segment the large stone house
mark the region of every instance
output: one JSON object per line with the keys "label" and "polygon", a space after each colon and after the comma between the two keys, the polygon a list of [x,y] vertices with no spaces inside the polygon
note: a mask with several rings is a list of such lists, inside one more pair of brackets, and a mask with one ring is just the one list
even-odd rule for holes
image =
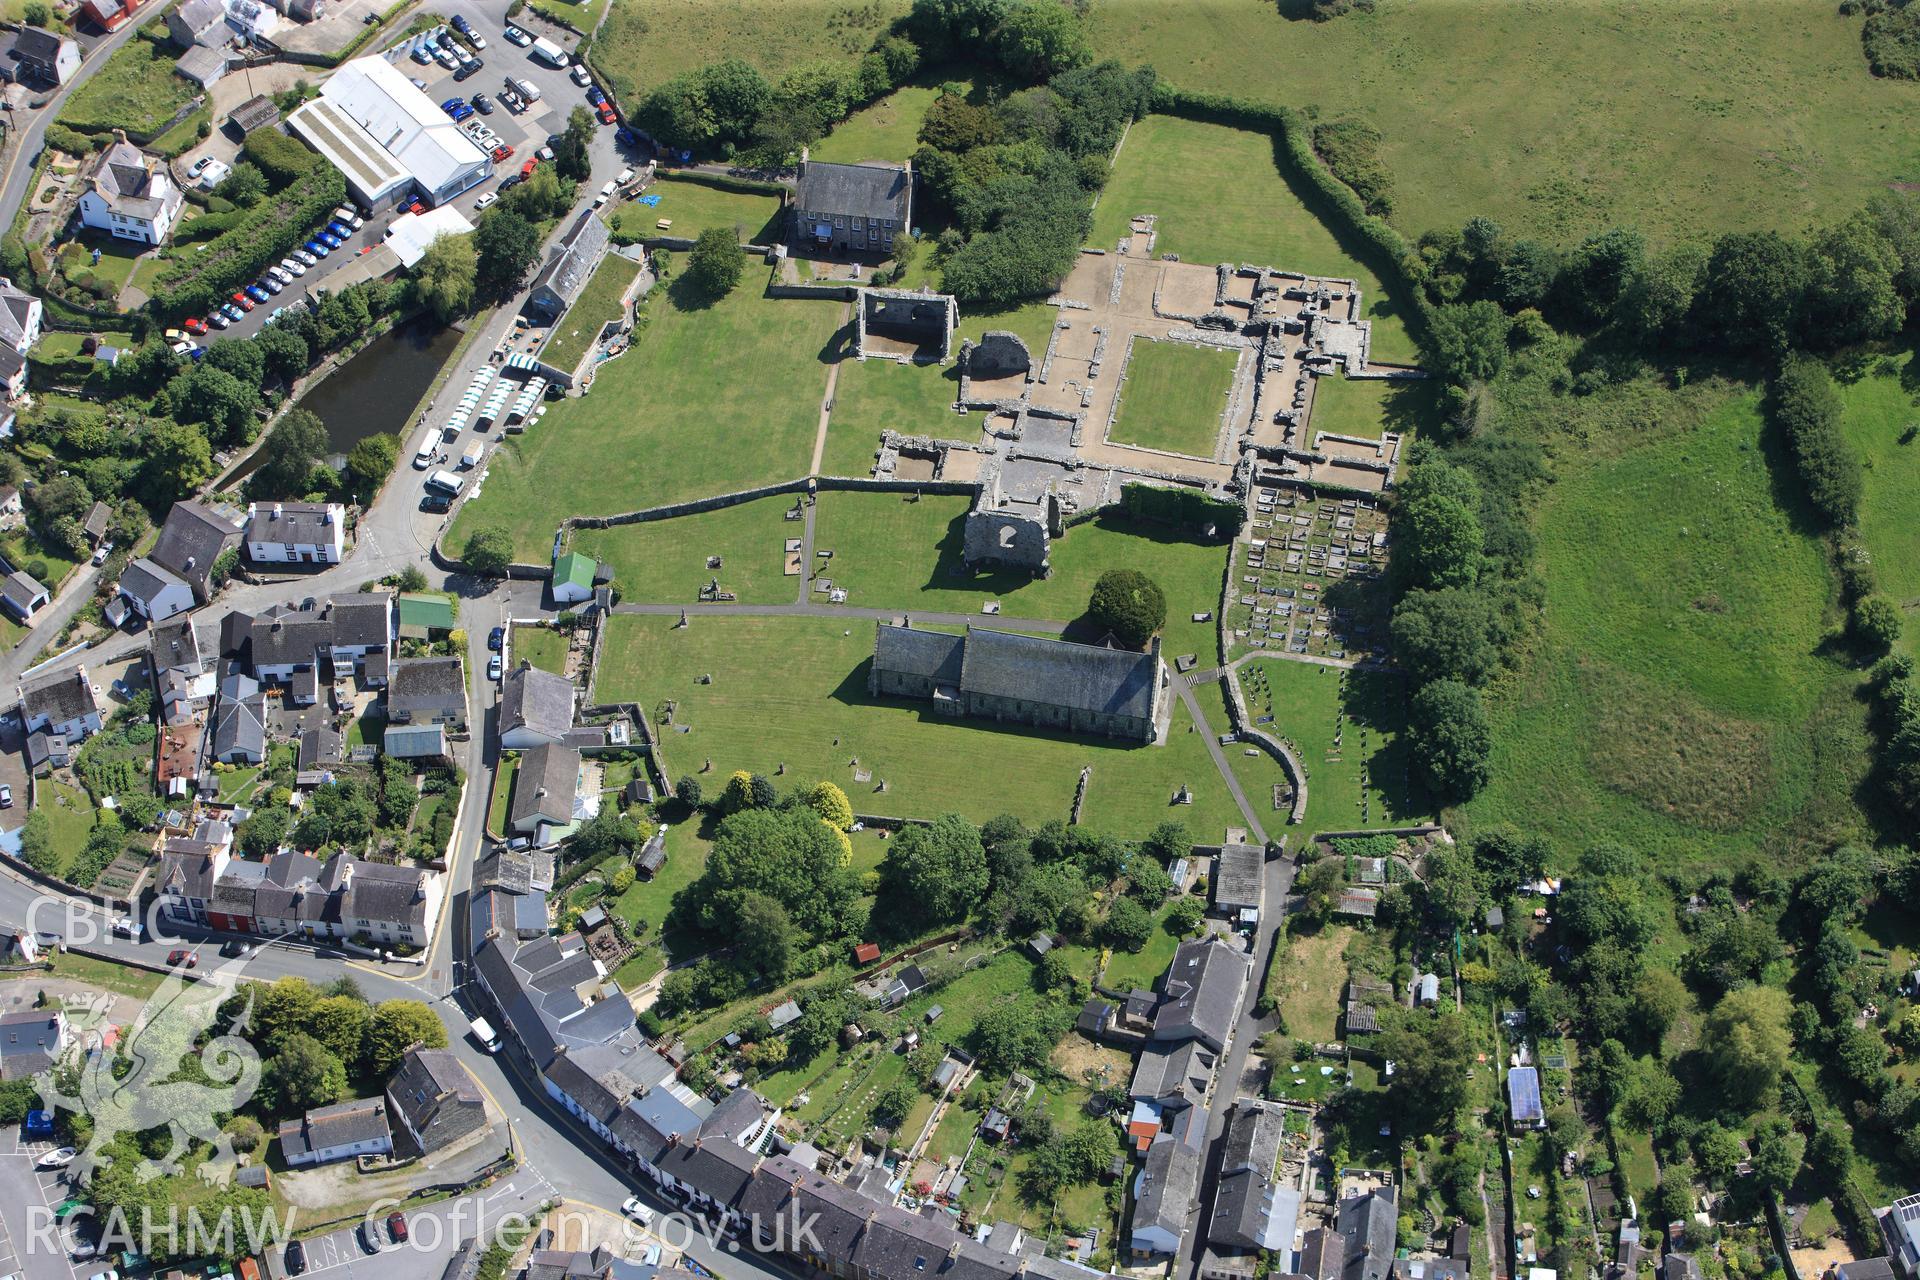
{"label": "large stone house", "polygon": [[0,385],[4,385],[8,399],[15,398],[25,392],[28,376],[28,353],[41,336],[45,310],[41,300],[15,287],[9,278],[0,277]]}
{"label": "large stone house", "polygon": [[409,1154],[431,1155],[488,1126],[484,1099],[472,1076],[451,1052],[416,1046],[407,1050],[386,1091],[390,1119],[397,1121],[396,1134],[404,1134],[403,1148],[411,1147]]}
{"label": "large stone house", "polygon": [[304,563],[339,564],[344,556],[345,507],[335,503],[272,502],[249,504],[245,534],[246,555],[255,563]]}
{"label": "large stone house", "polygon": [[21,82],[63,87],[78,71],[82,62],[82,52],[77,42],[70,38],[57,35],[37,27],[22,26],[12,46],[18,63],[12,74]]}
{"label": "large stone house", "polygon": [[1157,740],[1167,707],[1167,687],[1157,638],[1146,654],[971,627],[963,636],[882,623],[878,625],[868,684],[873,695],[932,700],[937,712],[1149,743]]}
{"label": "large stone house", "polygon": [[913,176],[909,167],[826,163],[803,159],[799,167],[789,235],[793,247],[820,251],[890,256],[897,236],[905,236],[910,225]]}
{"label": "large stone house", "polygon": [[103,152],[88,175],[78,208],[82,225],[111,235],[158,246],[166,243],[179,218],[184,199],[183,191],[172,181],[166,162],[147,154],[128,141],[124,131],[115,130],[115,142]]}

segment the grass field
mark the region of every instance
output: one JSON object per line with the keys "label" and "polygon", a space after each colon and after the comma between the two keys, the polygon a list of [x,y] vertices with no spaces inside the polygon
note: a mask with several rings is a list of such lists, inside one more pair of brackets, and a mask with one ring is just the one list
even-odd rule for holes
{"label": "grass field", "polygon": [[646,90],[683,72],[729,57],[742,57],[773,79],[798,66],[827,59],[857,60],[896,17],[908,11],[908,0],[782,0],[779,21],[768,21],[769,10],[740,0],[628,0],[614,5],[594,42],[593,63],[611,78],[621,96]]}
{"label": "grass field", "polygon": [[941,438],[977,438],[980,418],[957,416],[953,408],[958,392],[958,374],[955,366],[903,365],[891,360],[845,360],[839,365],[826,444],[819,473],[836,476],[865,476],[871,473],[880,435],[886,429]]}
{"label": "grass field", "polygon": [[[626,600],[644,603],[696,603],[698,590],[716,578],[743,603],[781,603],[796,599],[802,580],[783,576],[784,542],[801,536],[801,525],[782,518],[793,502],[792,497],[776,496],[672,520],[577,531],[574,547],[614,566],[615,580]],[[708,568],[708,557],[718,555],[723,560],[720,569]]]}
{"label": "grass field", "polygon": [[1334,924],[1308,935],[1286,939],[1287,953],[1278,979],[1277,1001],[1286,1035],[1319,1043],[1331,1042],[1336,1038],[1347,976],[1346,949],[1354,934],[1353,927]]}
{"label": "grass field", "polygon": [[1407,436],[1429,433],[1440,422],[1436,401],[1441,384],[1432,380],[1401,382],[1378,380],[1350,380],[1343,377],[1332,376],[1316,379],[1309,426],[1314,433],[1323,432],[1377,439],[1387,430]]}
{"label": "grass field", "polygon": [[1544,632],[1521,668],[1501,682],[1489,704],[1494,733],[1493,782],[1465,811],[1472,823],[1510,822],[1556,839],[1572,854],[1602,833],[1654,858],[1734,864],[1765,849],[1772,859],[1856,833],[1855,771],[1867,755],[1853,671],[1820,655],[1833,615],[1833,586],[1822,549],[1779,503],[1798,503],[1789,461],[1769,456],[1757,396],[1733,391],[1702,404],[1692,424],[1671,401],[1672,427],[1648,440],[1599,438],[1588,457],[1572,451],[1558,459],[1558,481],[1541,508],[1538,572],[1546,591]]}
{"label": "grass field", "polygon": [[1404,724],[1405,688],[1397,676],[1376,672],[1348,671],[1343,688],[1339,669],[1279,659],[1262,659],[1239,668],[1241,686],[1251,717],[1274,716],[1271,724],[1259,726],[1294,744],[1308,780],[1307,822],[1315,829],[1340,830],[1378,826],[1399,826],[1428,820],[1432,815],[1423,796],[1414,794],[1407,780],[1407,757],[1397,737]]}
{"label": "grass field", "polygon": [[813,160],[841,163],[883,162],[898,164],[909,159],[918,146],[917,133],[925,114],[938,95],[937,86],[930,84],[908,84],[848,117],[808,151]]}
{"label": "grass field", "polygon": [[[1083,822],[1096,830],[1137,837],[1168,817],[1179,817],[1194,831],[1211,831],[1237,820],[1237,811],[1183,710],[1175,708],[1170,741],[1165,747],[1132,747],[1101,739],[1081,739],[942,717],[919,703],[870,699],[865,687],[874,634],[871,622],[812,619],[704,618],[687,631],[674,630],[672,618],[616,617],[597,686],[601,697],[655,707],[670,697],[678,702],[675,722],[690,732],[664,731],[662,749],[670,776],[696,772],[710,758],[716,779],[742,768],[773,775],[784,762],[788,782],[829,779],[845,787],[857,812],[929,817],[953,810],[977,821],[1008,811],[1032,823],[1068,815],[1081,766],[1094,768]],[[1183,782],[1195,792],[1196,804],[1174,809],[1169,800]],[[856,783],[851,759],[873,778]],[[714,676],[710,686],[695,683],[701,673]]]}
{"label": "grass field", "polygon": [[59,858],[56,874],[64,875],[75,857],[82,852],[94,823],[93,805],[85,791],[48,778],[35,788],[36,808],[46,813],[49,821],[50,845]]}
{"label": "grass field", "polygon": [[1867,467],[1859,521],[1860,535],[1871,554],[1880,589],[1900,607],[1905,623],[1899,650],[1914,655],[1920,649],[1920,518],[1920,438],[1901,440],[1920,419],[1914,377],[1920,373],[1911,348],[1876,360],[1871,370],[1840,386],[1844,407],[1843,429]]}
{"label": "grass field", "polygon": [[1130,349],[1118,411],[1108,437],[1114,441],[1203,458],[1212,458],[1222,429],[1222,420],[1239,356],[1237,351],[1201,347],[1186,343],[1135,340]]}
{"label": "grass field", "polygon": [[510,658],[516,669],[523,660],[531,663],[535,668],[556,674],[564,674],[564,662],[568,648],[568,638],[561,632],[550,628],[521,625],[514,627],[510,639]]}
{"label": "grass field", "polygon": [[140,38],[127,41],[103,66],[86,79],[62,107],[56,120],[69,127],[94,134],[118,127],[143,135],[157,132],[192,96],[192,85],[174,73],[174,59],[158,44]]}
{"label": "grass field", "polygon": [[628,354],[600,371],[590,395],[555,404],[539,426],[495,454],[482,494],[464,505],[452,531],[456,548],[474,528],[496,523],[511,529],[520,559],[545,560],[562,514],[612,514],[803,475],[811,456],[827,359],[844,315],[842,303],[765,299],[750,282],[710,306],[688,293],[683,276],[649,304],[652,317]]}
{"label": "grass field", "polygon": [[1402,318],[1376,276],[1309,210],[1275,165],[1274,140],[1265,134],[1156,115],[1137,121],[1129,131],[1094,213],[1090,245],[1111,248],[1136,214],[1158,214],[1155,253],[1177,253],[1184,261],[1247,263],[1357,280],[1367,303],[1366,315],[1373,320],[1372,350],[1376,359],[1412,363],[1418,356]]}
{"label": "grass field", "polygon": [[555,328],[541,352],[541,359],[559,369],[571,370],[587,352],[608,323],[620,320],[624,313],[621,297],[639,272],[639,263],[618,254],[607,254],[576,300]]}
{"label": "grass field", "polygon": [[1384,135],[1381,159],[1395,176],[1395,221],[1412,236],[1486,214],[1513,232],[1569,243],[1612,225],[1636,225],[1657,241],[1754,226],[1790,230],[1838,219],[1889,179],[1916,177],[1909,120],[1920,103],[1920,84],[1871,78],[1861,53],[1859,18],[1839,19],[1828,0],[1761,0],[1729,8],[1700,0],[1606,0],[1566,5],[1469,0],[1443,5],[1381,0],[1376,12],[1320,23],[1283,17],[1293,7],[1239,0],[1107,0],[1089,18],[1097,54],[1154,66],[1162,78],[1179,87],[1317,107],[1319,119],[1358,118]]}
{"label": "grass field", "polygon": [[661,197],[657,207],[631,203],[619,205],[613,225],[623,238],[638,238],[655,234],[658,219],[672,219],[671,235],[692,239],[698,237],[700,231],[714,227],[732,227],[743,243],[764,243],[774,232],[780,204],[776,196],[730,191],[691,179],[676,179],[669,171],[646,192]]}
{"label": "grass field", "polygon": [[1192,623],[1191,613],[1218,609],[1226,547],[1180,540],[1161,529],[1107,517],[1072,528],[1052,543],[1052,576],[1041,580],[1019,572],[972,573],[962,565],[963,526],[970,500],[956,496],[926,496],[916,502],[892,493],[826,492],[817,505],[815,547],[836,553],[823,572],[849,591],[849,604],[977,614],[983,601],[999,600],[1003,615],[1066,622],[1081,616],[1098,576],[1110,568],[1135,567],[1156,581],[1167,595],[1168,620],[1163,647],[1168,656],[1193,651],[1204,658],[1217,652],[1213,623]]}

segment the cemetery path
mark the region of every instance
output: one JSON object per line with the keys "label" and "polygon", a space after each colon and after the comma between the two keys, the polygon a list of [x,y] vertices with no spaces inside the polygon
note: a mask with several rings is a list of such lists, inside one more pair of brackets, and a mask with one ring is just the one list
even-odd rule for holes
{"label": "cemetery path", "polygon": [[1205,740],[1207,749],[1222,779],[1252,832],[1260,844],[1266,844],[1267,836],[1217,740],[1214,729],[1208,724],[1203,710],[1192,692],[1192,681],[1175,676],[1174,683],[1178,694]]}
{"label": "cemetery path", "polygon": [[[809,476],[819,476],[836,392],[838,374],[841,361],[835,361],[829,365],[826,383],[821,405],[816,436],[808,472]],[[853,302],[846,303],[843,318],[843,328],[853,320]],[[809,506],[809,524],[811,521],[811,506]]]}

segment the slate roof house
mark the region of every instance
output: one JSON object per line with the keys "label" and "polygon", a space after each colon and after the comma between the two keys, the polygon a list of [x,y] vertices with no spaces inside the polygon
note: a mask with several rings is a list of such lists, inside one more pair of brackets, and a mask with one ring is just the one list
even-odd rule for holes
{"label": "slate roof house", "polygon": [[1336,1228],[1343,1241],[1340,1280],[1387,1280],[1393,1269],[1397,1230],[1396,1193],[1390,1183],[1364,1195],[1342,1200],[1337,1209]]}
{"label": "slate roof house", "polygon": [[278,1131],[283,1157],[289,1167],[305,1167],[366,1154],[388,1154],[393,1150],[384,1098],[356,1100],[313,1109],[300,1118],[283,1122]]}
{"label": "slate roof house", "polygon": [[[0,607],[18,622],[27,623],[51,598],[46,587],[24,572],[13,570],[0,579]],[[4,561],[0,561],[0,567],[4,567]]]}
{"label": "slate roof house", "polygon": [[178,7],[168,12],[166,20],[170,38],[183,49],[198,45],[212,47],[224,46],[230,38],[230,33],[225,24],[225,9],[219,0],[185,0]]}
{"label": "slate roof house", "polygon": [[1213,880],[1214,906],[1216,911],[1232,920],[1247,924],[1256,924],[1264,905],[1264,850],[1258,845],[1225,843],[1216,862]]}
{"label": "slate roof house", "polygon": [[457,656],[394,660],[390,663],[386,696],[389,721],[395,724],[463,726],[466,719],[466,680],[463,661]]}
{"label": "slate roof house", "polygon": [[346,667],[368,670],[375,657],[385,658],[391,645],[394,596],[386,591],[337,595],[312,608],[273,607],[258,616],[228,615],[235,634],[234,646],[244,654],[248,671],[257,679],[272,683],[290,683],[297,672],[315,670],[324,660],[333,663],[337,677]]}
{"label": "slate roof house", "polygon": [[963,636],[882,623],[878,624],[868,684],[870,694],[930,700],[941,713],[1025,724],[1043,728],[1153,743],[1169,705],[1158,638],[1146,654],[971,627]]}
{"label": "slate roof house", "polygon": [[81,666],[73,671],[50,676],[23,686],[20,711],[28,734],[40,732],[67,738],[76,746],[87,737],[102,730],[103,721],[86,668]]}
{"label": "slate roof house", "polygon": [[526,306],[549,321],[557,320],[577,299],[605,255],[610,244],[610,230],[593,209],[583,212],[553,252],[552,257],[536,276],[529,292]]}
{"label": "slate roof house", "polygon": [[345,506],[335,503],[273,502],[249,504],[245,536],[246,553],[254,563],[305,563],[338,564],[344,557]]}
{"label": "slate roof house", "polygon": [[1163,981],[1161,1002],[1154,1013],[1153,1040],[1175,1042],[1195,1040],[1217,1053],[1223,1051],[1237,1018],[1250,967],[1247,957],[1230,944],[1205,938],[1181,943]]}
{"label": "slate roof house", "polygon": [[[40,299],[17,288],[8,278],[0,277],[0,384],[4,384],[9,398],[17,397],[25,391],[29,369],[28,353],[41,336],[44,318],[44,305]],[[9,506],[19,508],[19,495],[16,489]],[[91,536],[93,512],[89,511],[88,527]],[[102,510],[103,504],[95,503],[95,510]],[[96,546],[99,536],[92,536]],[[103,520],[101,534],[105,532]]]}
{"label": "slate roof house", "polygon": [[276,854],[264,864],[232,862],[218,878],[209,908],[209,920],[217,906],[227,922],[214,926],[273,935],[292,933],[308,938],[349,939],[363,935],[379,945],[424,945],[430,938],[444,892],[441,874],[424,868],[370,863],[339,853],[323,863],[307,854],[288,851]]}
{"label": "slate roof house", "polygon": [[266,753],[265,717],[265,699],[257,693],[243,698],[222,697],[215,707],[212,720],[209,753],[214,761],[231,764],[258,764],[264,761]]}
{"label": "slate roof house", "polygon": [[178,221],[185,195],[173,181],[165,162],[146,154],[128,140],[123,130],[115,130],[115,142],[102,153],[86,180],[78,208],[82,225],[122,238],[153,245],[165,245]]}
{"label": "slate roof house", "polygon": [[1879,1219],[1890,1257],[1907,1277],[1920,1276],[1920,1195],[1911,1195],[1896,1200]]}
{"label": "slate roof house", "polygon": [[904,236],[910,227],[913,175],[909,167],[827,163],[803,159],[798,170],[789,237],[794,247],[819,251],[864,253],[886,256],[892,253],[897,235]]}
{"label": "slate roof house", "polygon": [[1205,1125],[1197,1110],[1188,1110],[1174,1131],[1165,1132],[1153,1139],[1135,1185],[1135,1203],[1128,1236],[1128,1250],[1137,1261],[1175,1253],[1188,1232],[1199,1198]]}
{"label": "slate roof house", "polygon": [[241,529],[238,523],[210,507],[194,501],[179,501],[171,508],[148,558],[186,583],[197,603],[205,603],[211,596],[210,578],[214,564],[224,552],[238,545]]}
{"label": "slate roof house", "polygon": [[79,69],[82,59],[80,47],[74,40],[32,26],[23,26],[16,37],[13,48],[17,61],[14,77],[21,82],[64,86]]}
{"label": "slate roof house", "polygon": [[397,1133],[405,1137],[401,1145],[408,1153],[431,1154],[487,1127],[484,1097],[470,1074],[450,1051],[416,1046],[407,1050],[386,1091],[389,1114],[397,1123]]}
{"label": "slate roof house", "polygon": [[562,741],[572,727],[574,710],[574,685],[566,678],[540,669],[523,660],[502,682],[499,729],[500,744],[504,749],[525,750],[544,744],[556,744]]}
{"label": "slate roof house", "polygon": [[583,759],[577,750],[559,744],[542,744],[524,754],[514,781],[508,821],[508,829],[515,834],[537,835],[542,827],[567,830],[576,822]]}
{"label": "slate roof house", "polygon": [[119,595],[136,614],[150,622],[161,622],[193,608],[196,602],[193,591],[186,581],[149,557],[143,557],[129,563],[123,570],[117,588]]}
{"label": "slate roof house", "polygon": [[52,1067],[59,1059],[67,1044],[69,1029],[63,1012],[58,1009],[46,1010],[26,1009],[0,1015],[0,1080],[10,1081],[30,1078]]}
{"label": "slate roof house", "polygon": [[1274,1174],[1283,1142],[1284,1120],[1281,1110],[1251,1099],[1241,1099],[1229,1118],[1224,1155],[1206,1236],[1208,1246],[1200,1271],[1207,1280],[1232,1280],[1253,1276],[1261,1250],[1284,1254],[1291,1249],[1301,1203],[1298,1189],[1276,1185]]}

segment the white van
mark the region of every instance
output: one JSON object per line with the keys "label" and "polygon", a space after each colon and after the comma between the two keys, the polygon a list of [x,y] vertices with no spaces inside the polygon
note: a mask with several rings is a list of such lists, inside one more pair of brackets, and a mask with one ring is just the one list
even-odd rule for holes
{"label": "white van", "polygon": [[434,442],[430,437],[415,455],[413,461],[413,467],[418,470],[426,470],[431,466],[434,456]]}
{"label": "white van", "polygon": [[515,92],[528,103],[537,102],[541,97],[538,87],[526,80],[518,78],[508,78],[507,83]]}
{"label": "white van", "polygon": [[557,68],[565,68],[572,62],[569,54],[559,45],[547,38],[542,37],[535,40],[532,46],[532,53]]}
{"label": "white van", "polygon": [[444,470],[438,470],[431,473],[425,483],[428,489],[442,492],[450,496],[457,496],[463,490],[465,482],[464,478]]}
{"label": "white van", "polygon": [[479,464],[484,458],[485,448],[484,442],[474,441],[467,446],[460,459],[459,466],[462,470],[471,469]]}
{"label": "white van", "polygon": [[606,204],[613,194],[616,188],[616,182],[610,181],[605,184],[596,197],[593,203],[593,207],[598,208]]}
{"label": "white van", "polygon": [[489,1053],[497,1053],[501,1044],[499,1036],[484,1017],[475,1017],[470,1024],[470,1030],[475,1040]]}

